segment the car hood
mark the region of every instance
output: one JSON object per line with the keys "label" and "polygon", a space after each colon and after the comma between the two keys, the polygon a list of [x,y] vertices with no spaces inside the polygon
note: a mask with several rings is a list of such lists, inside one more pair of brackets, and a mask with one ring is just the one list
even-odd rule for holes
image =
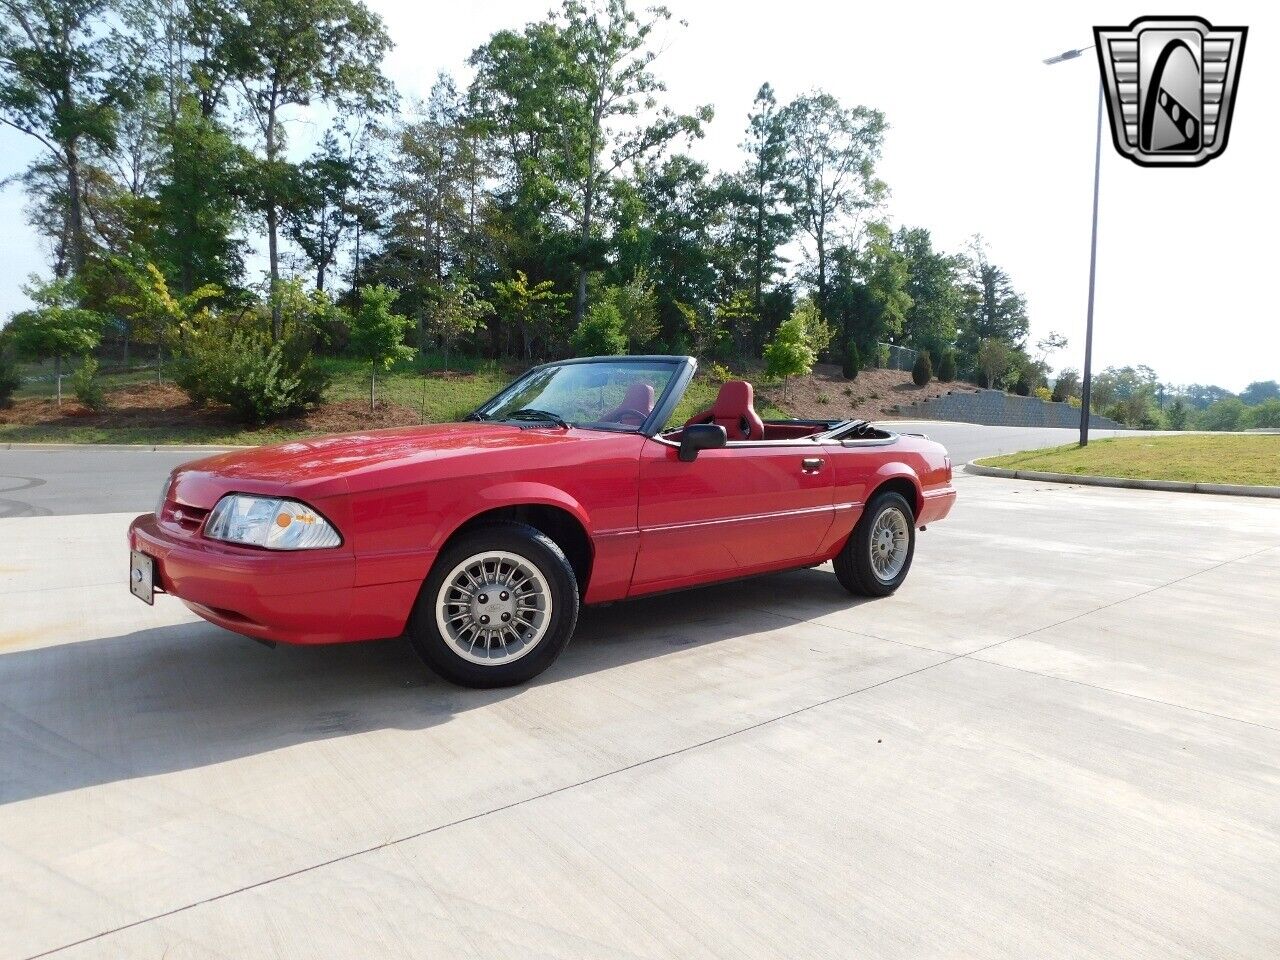
{"label": "car hood", "polygon": [[208,509],[226,492],[285,494],[318,498],[346,492],[350,484],[359,485],[362,477],[401,466],[426,465],[494,451],[535,450],[589,439],[591,431],[517,427],[508,424],[456,423],[379,430],[306,439],[219,454],[183,465],[174,474],[173,497],[179,502]]}

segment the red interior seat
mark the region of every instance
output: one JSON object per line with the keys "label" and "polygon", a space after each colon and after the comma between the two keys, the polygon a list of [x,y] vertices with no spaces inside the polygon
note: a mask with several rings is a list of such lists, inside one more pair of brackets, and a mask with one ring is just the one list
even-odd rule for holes
{"label": "red interior seat", "polygon": [[753,389],[751,384],[745,381],[727,381],[722,386],[713,406],[693,416],[686,422],[686,426],[703,423],[714,423],[724,427],[730,440],[764,440],[764,423],[753,408]]}
{"label": "red interior seat", "polygon": [[601,418],[601,422],[621,422],[625,413],[632,412],[628,419],[635,419],[634,413],[643,413],[646,419],[652,411],[655,401],[655,392],[653,387],[647,383],[638,381],[629,385],[621,403],[606,415]]}

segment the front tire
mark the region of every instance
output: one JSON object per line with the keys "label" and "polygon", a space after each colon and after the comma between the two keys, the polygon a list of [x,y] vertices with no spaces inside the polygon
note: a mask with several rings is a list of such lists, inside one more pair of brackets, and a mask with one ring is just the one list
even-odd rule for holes
{"label": "front tire", "polygon": [[514,522],[497,522],[481,526],[458,537],[437,559],[420,592],[407,631],[411,644],[428,666],[445,679],[466,687],[491,688],[525,683],[551,666],[567,644],[576,624],[579,607],[578,587],[571,565],[558,545],[534,527]]}
{"label": "front tire", "polygon": [[834,560],[835,573],[840,582],[852,595],[879,597],[890,595],[905,581],[914,556],[915,536],[914,510],[904,497],[894,492],[884,492],[874,496],[842,550]]}

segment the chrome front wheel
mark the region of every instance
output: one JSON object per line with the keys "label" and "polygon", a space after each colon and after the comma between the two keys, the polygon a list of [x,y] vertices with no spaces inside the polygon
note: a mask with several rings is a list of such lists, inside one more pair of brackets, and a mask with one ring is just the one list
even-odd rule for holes
{"label": "chrome front wheel", "polygon": [[533,562],[518,554],[496,550],[477,553],[461,561],[446,575],[438,593],[435,612],[437,627],[459,656],[473,663],[489,665],[517,660],[533,650],[546,634],[554,609],[548,580]]}

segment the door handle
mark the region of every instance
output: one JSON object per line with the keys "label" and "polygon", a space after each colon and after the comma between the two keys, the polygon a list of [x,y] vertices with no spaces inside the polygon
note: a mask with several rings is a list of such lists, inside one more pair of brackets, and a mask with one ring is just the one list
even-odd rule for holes
{"label": "door handle", "polygon": [[825,463],[824,458],[814,457],[810,457],[802,459],[802,471],[808,473],[817,472],[822,468]]}

